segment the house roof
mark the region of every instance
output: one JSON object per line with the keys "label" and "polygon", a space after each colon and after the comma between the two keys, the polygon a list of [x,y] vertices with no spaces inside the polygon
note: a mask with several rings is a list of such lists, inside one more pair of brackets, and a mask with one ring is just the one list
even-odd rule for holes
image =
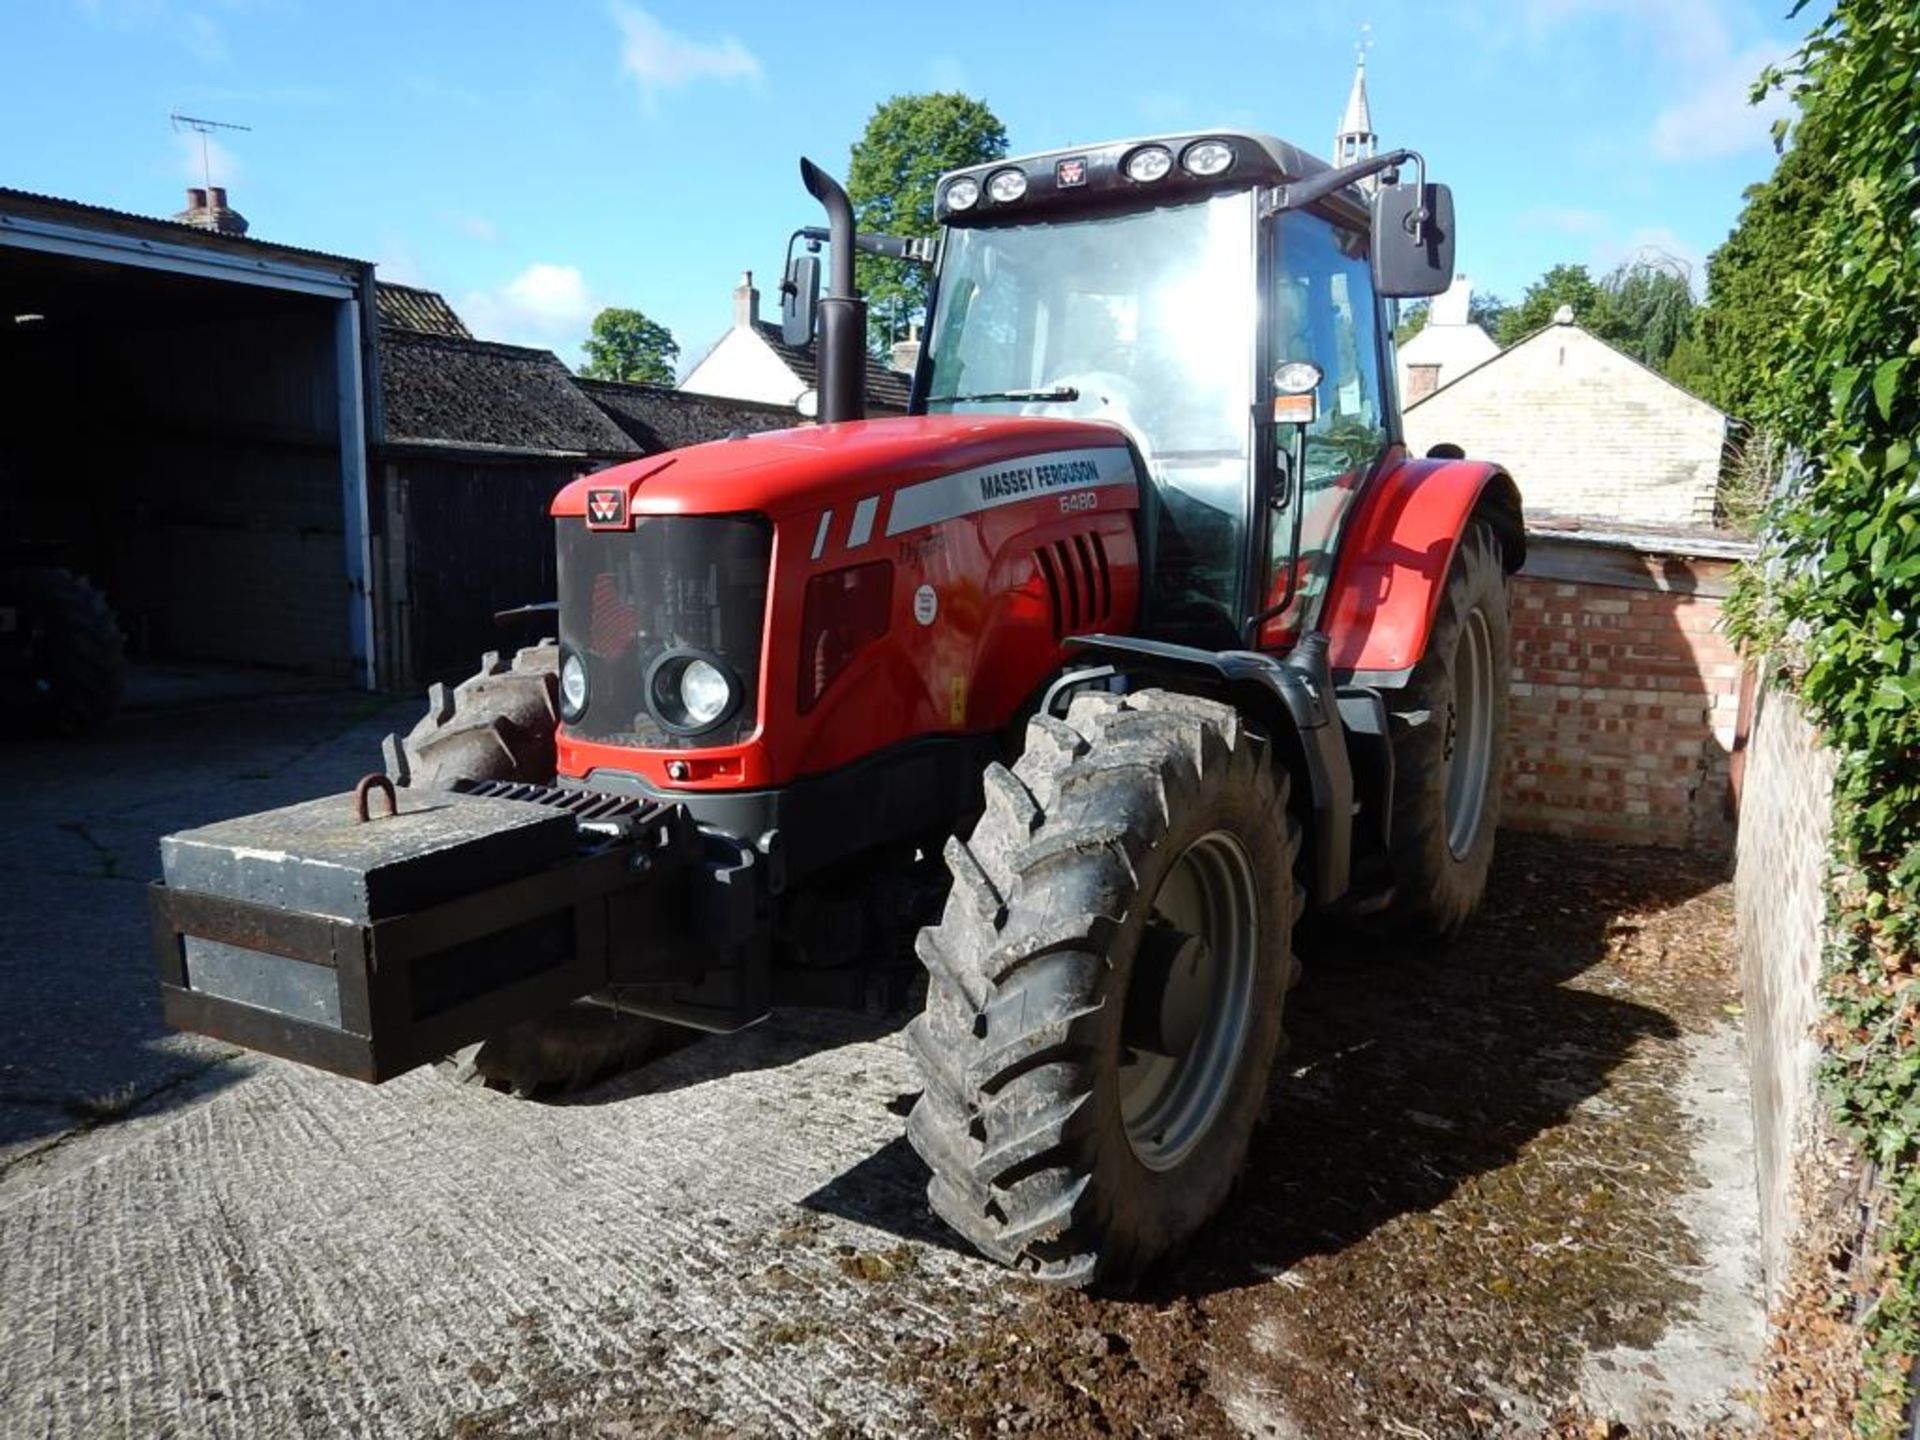
{"label": "house roof", "polygon": [[[910,377],[888,368],[883,361],[869,354],[866,358],[866,385],[868,406],[904,413],[908,406],[911,384]],[[777,324],[756,319],[752,322],[754,331],[801,381],[804,387],[817,389],[819,380],[816,347],[795,347],[786,343]]]}
{"label": "house roof", "polygon": [[384,327],[379,337],[386,444],[479,452],[599,458],[634,456],[641,449],[583,393],[561,361],[549,351]]}
{"label": "house roof", "polygon": [[1482,377],[1543,337],[1559,331],[1573,331],[1618,356],[1656,380],[1726,419],[1726,413],[1691,390],[1678,384],[1649,365],[1576,323],[1568,321],[1551,321],[1456,376],[1405,408],[1409,412],[1453,390],[1456,386],[1476,377]]}
{"label": "house roof", "polygon": [[424,333],[467,339],[473,338],[469,329],[441,294],[433,291],[382,280],[376,282],[376,297],[379,320],[382,326]]}
{"label": "house roof", "polygon": [[801,422],[797,411],[789,407],[680,390],[667,386],[581,379],[574,382],[641,450],[652,454],[738,434],[793,427]]}

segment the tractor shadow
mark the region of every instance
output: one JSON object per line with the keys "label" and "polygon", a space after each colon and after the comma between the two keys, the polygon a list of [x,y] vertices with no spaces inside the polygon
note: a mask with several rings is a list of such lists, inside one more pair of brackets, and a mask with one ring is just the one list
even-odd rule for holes
{"label": "tractor shadow", "polygon": [[[1528,1144],[1607,1089],[1617,1067],[1643,1043],[1675,1040],[1681,1031],[1668,1011],[1627,995],[1621,979],[1604,968],[1611,938],[1634,916],[1671,909],[1724,881],[1724,866],[1685,855],[1503,833],[1485,906],[1466,934],[1449,946],[1409,948],[1334,930],[1309,943],[1304,981],[1288,997],[1286,1028],[1292,1041],[1276,1063],[1269,1116],[1256,1135],[1235,1198],[1174,1267],[1148,1284],[1147,1296],[1202,1295],[1264,1281],[1310,1256],[1344,1251],[1399,1216],[1435,1209],[1471,1178],[1512,1164]],[[924,1205],[925,1167],[900,1138],[805,1199],[807,1206],[944,1248],[966,1249]]]}

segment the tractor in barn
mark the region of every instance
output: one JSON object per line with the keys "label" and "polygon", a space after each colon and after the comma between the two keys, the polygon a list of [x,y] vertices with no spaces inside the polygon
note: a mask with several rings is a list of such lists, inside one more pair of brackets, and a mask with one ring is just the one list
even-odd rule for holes
{"label": "tractor in barn", "polygon": [[[820,424],[655,454],[578,480],[557,495],[557,637],[430,692],[428,714],[356,792],[168,836],[154,906],[164,1006],[173,1024],[376,1082],[582,1002],[716,1032],[747,1026],[779,1004],[887,1005],[918,952],[925,1004],[906,1034],[924,1084],[906,1125],[939,1216],[986,1254],[1054,1283],[1125,1285],[1190,1239],[1228,1196],[1264,1105],[1306,912],[1440,942],[1464,925],[1483,893],[1494,840],[1508,683],[1506,578],[1524,554],[1520,496],[1496,464],[1405,451],[1392,380],[1392,300],[1442,291],[1452,273],[1452,199],[1408,150],[1335,169],[1266,136],[1213,131],[1056,151],[959,170],[938,183],[938,244],[858,234],[842,188],[804,160],[803,179],[830,222],[790,245],[782,324],[821,347]],[[909,417],[863,421],[864,308],[852,284],[856,251],[931,261],[934,295]]]}

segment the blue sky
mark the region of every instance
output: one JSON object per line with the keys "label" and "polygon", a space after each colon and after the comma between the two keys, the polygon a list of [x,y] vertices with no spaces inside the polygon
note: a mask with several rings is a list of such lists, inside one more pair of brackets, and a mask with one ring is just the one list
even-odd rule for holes
{"label": "blue sky", "polygon": [[1769,110],[1747,106],[1747,81],[1790,50],[1812,22],[1786,18],[1790,0],[1266,0],[1262,3],[872,5],[610,0],[530,4],[491,0],[8,0],[0,14],[0,184],[146,213],[171,213],[200,174],[198,142],[168,126],[172,109],[251,125],[217,142],[214,174],[262,237],[375,260],[386,277],[443,290],[482,336],[550,346],[573,364],[590,315],[602,304],[634,305],[671,327],[690,362],[730,324],[730,293],[742,269],[754,269],[768,300],[789,230],[818,218],[796,179],[802,152],[844,174],[847,151],[876,103],[892,94],[958,87],[988,102],[1006,124],[1015,152],[1210,124],[1265,129],[1324,155],[1347,95],[1360,27],[1370,22],[1369,84],[1382,145],[1414,145],[1456,193],[1462,267],[1480,288],[1511,297],[1558,260],[1604,267],[1647,245],[1699,265],[1732,225],[1743,188],[1770,170]]}

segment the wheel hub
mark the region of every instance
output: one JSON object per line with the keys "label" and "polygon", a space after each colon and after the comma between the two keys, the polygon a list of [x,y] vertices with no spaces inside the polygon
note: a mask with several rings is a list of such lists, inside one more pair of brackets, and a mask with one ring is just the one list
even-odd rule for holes
{"label": "wheel hub", "polygon": [[1199,1144],[1217,1119],[1238,1069],[1250,1022],[1248,1011],[1259,950],[1257,891],[1251,863],[1241,842],[1226,831],[1213,831],[1187,846],[1158,888],[1130,973],[1122,1027],[1124,1045],[1119,1072],[1122,1114],[1131,1148],[1142,1164],[1157,1171],[1175,1167]]}

